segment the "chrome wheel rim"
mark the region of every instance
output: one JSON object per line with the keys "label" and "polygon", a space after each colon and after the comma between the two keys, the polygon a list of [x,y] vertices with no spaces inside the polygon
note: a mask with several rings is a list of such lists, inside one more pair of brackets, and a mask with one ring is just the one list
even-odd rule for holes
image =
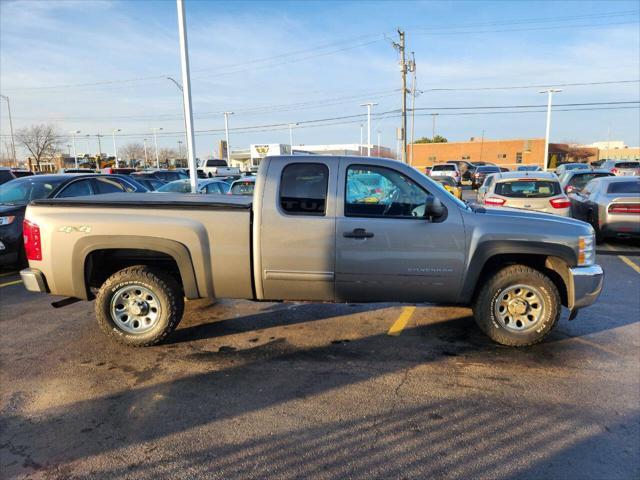
{"label": "chrome wheel rim", "polygon": [[129,333],[136,334],[141,334],[150,330],[158,323],[161,313],[161,306],[158,297],[149,289],[140,285],[126,285],[118,289],[114,294],[110,303],[110,308],[111,318],[120,329]]}
{"label": "chrome wheel rim", "polygon": [[497,298],[495,302],[494,309],[495,317],[505,329],[515,332],[520,333],[538,328],[544,316],[544,305],[543,298],[539,290],[534,287],[522,284],[518,284],[510,287],[502,291]]}

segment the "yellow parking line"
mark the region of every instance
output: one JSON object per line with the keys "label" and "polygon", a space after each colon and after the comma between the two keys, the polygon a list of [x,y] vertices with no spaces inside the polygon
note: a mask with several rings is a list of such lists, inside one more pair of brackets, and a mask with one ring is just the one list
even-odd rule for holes
{"label": "yellow parking line", "polygon": [[640,266],[639,266],[627,257],[619,254],[618,258],[619,258],[639,274],[640,274]]}
{"label": "yellow parking line", "polygon": [[12,272],[10,272],[0,273],[0,277],[2,277],[18,274],[18,272],[16,271]]}
{"label": "yellow parking line", "polygon": [[415,306],[406,306],[408,307],[403,307],[402,312],[395,322],[390,328],[387,334],[391,336],[396,336],[400,335],[403,330],[406,326],[408,322],[413,314],[416,308]]}
{"label": "yellow parking line", "polygon": [[5,283],[0,284],[0,288],[6,287],[19,284],[22,283],[22,280],[15,280],[17,281],[13,281]]}

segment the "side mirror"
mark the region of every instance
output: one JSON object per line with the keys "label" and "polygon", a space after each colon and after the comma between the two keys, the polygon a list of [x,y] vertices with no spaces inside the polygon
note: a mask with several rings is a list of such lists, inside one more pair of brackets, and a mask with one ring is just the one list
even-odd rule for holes
{"label": "side mirror", "polygon": [[432,195],[428,195],[425,207],[425,217],[428,218],[438,219],[443,216],[446,210],[439,199]]}

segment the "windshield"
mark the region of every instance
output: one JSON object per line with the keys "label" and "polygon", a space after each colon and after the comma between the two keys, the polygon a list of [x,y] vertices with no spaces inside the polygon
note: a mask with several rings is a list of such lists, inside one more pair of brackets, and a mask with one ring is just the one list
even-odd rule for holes
{"label": "windshield", "polygon": [[500,172],[500,171],[499,167],[485,166],[480,166],[482,167],[478,167],[476,171],[482,173],[493,173]]}
{"label": "windshield", "polygon": [[517,180],[519,181],[503,182],[495,184],[495,192],[497,195],[514,198],[544,198],[559,195],[561,191],[559,182],[555,181],[541,180]]}
{"label": "windshield", "polygon": [[615,164],[615,168],[622,169],[629,169],[640,168],[640,162],[619,162]]}
{"label": "windshield", "polygon": [[587,183],[595,178],[610,176],[610,174],[606,173],[587,173],[583,174],[577,174],[570,178],[567,185],[575,187],[580,191]]}
{"label": "windshield", "polygon": [[590,167],[586,164],[568,164],[563,167],[567,170],[585,169],[589,169]]}
{"label": "windshield", "polygon": [[178,171],[167,171],[163,172],[155,172],[155,176],[165,181],[171,182],[172,181],[184,179],[189,179],[188,175]]}
{"label": "windshield", "polygon": [[433,166],[432,171],[454,171],[456,170],[456,166],[453,164],[449,164],[445,165],[437,165]]}
{"label": "windshield", "polygon": [[226,161],[222,160],[207,160],[206,165],[208,167],[227,167]]}
{"label": "windshield", "polygon": [[231,194],[238,195],[253,195],[254,187],[256,182],[248,181],[239,181],[241,182],[236,182],[232,185],[230,190]]}
{"label": "windshield", "polygon": [[181,180],[177,180],[164,185],[155,190],[158,192],[187,193],[191,193],[191,186],[189,181]]}
{"label": "windshield", "polygon": [[608,189],[608,193],[613,194],[640,194],[640,181],[630,181],[626,182],[614,182],[609,185]]}
{"label": "windshield", "polygon": [[26,205],[32,200],[44,198],[48,197],[52,191],[64,181],[66,177],[52,178],[39,178],[35,176],[30,176],[8,182],[0,186],[0,204],[22,205]]}
{"label": "windshield", "polygon": [[518,168],[517,166],[517,171],[537,171],[539,167],[535,166],[519,166]]}

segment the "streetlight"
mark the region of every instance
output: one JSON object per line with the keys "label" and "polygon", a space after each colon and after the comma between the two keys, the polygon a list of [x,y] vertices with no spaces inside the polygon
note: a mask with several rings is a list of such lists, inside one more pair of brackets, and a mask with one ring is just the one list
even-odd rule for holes
{"label": "streetlight", "polygon": [[177,141],[178,149],[178,158],[181,159],[181,148],[182,148],[181,146],[183,142],[180,140]]}
{"label": "streetlight", "polygon": [[156,163],[156,168],[159,169],[159,158],[157,140],[157,133],[158,131],[162,131],[164,129],[161,127],[154,127],[152,129],[154,136],[155,151]]}
{"label": "streetlight", "polygon": [[289,126],[289,131],[290,143],[291,149],[293,146],[293,127],[298,125],[298,123],[290,123]]}
{"label": "streetlight", "polygon": [[73,146],[75,163],[75,167],[76,169],[79,168],[78,163],[77,153],[75,139],[75,135],[81,133],[81,131],[77,130],[75,131],[70,132],[72,136],[72,142]]}
{"label": "streetlight", "polygon": [[228,116],[232,114],[233,116],[234,112],[223,112],[224,116],[225,126],[226,150],[227,158],[226,157],[227,163],[227,165],[230,165],[230,146],[229,141],[228,120]]}
{"label": "streetlight", "polygon": [[378,128],[377,133],[377,153],[378,157],[382,156],[380,154],[381,148],[380,150],[381,140],[381,132]]}
{"label": "streetlight", "polygon": [[435,135],[436,117],[440,114],[436,113],[433,113],[431,114],[432,118],[432,141],[435,141]]}
{"label": "streetlight", "polygon": [[148,163],[147,148],[147,140],[145,137],[143,140],[144,149],[145,167],[146,168],[148,167]]}
{"label": "streetlight", "polygon": [[11,114],[9,97],[8,97],[4,95],[0,95],[0,97],[4,99],[7,103],[9,121],[11,138],[12,150],[14,166],[17,166],[16,153],[15,148],[14,135],[12,123],[12,118]]}
{"label": "streetlight", "polygon": [[363,136],[363,124],[360,124],[360,137],[359,152],[360,157],[362,154]]}
{"label": "streetlight", "polygon": [[368,157],[372,156],[371,155],[371,110],[372,106],[375,106],[379,104],[373,102],[369,102],[367,103],[362,104],[359,106],[366,106],[367,108],[367,149]]}
{"label": "streetlight", "polygon": [[549,147],[550,131],[551,113],[552,99],[553,93],[558,93],[562,92],[562,89],[557,89],[549,88],[551,89],[543,90],[539,91],[539,93],[547,93],[548,97],[547,113],[546,120],[546,127],[545,142],[544,155],[543,159],[544,163],[543,170],[547,172],[548,164]]}
{"label": "streetlight", "polygon": [[116,138],[116,133],[121,131],[121,129],[113,129],[112,132],[113,146],[114,152],[115,168],[119,167],[117,151]]}

